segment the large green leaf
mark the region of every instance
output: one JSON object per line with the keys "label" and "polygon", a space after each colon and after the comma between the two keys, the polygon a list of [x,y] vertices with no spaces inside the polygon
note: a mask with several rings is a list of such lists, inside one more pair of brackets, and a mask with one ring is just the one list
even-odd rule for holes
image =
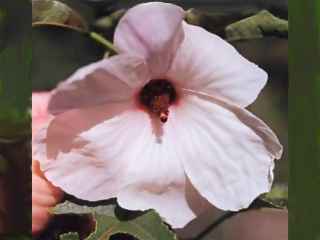
{"label": "large green leaf", "polygon": [[96,12],[92,7],[87,5],[83,0],[58,0],[61,2],[67,5],[76,12],[87,22],[92,22],[96,16]]}
{"label": "large green leaf", "polygon": [[217,34],[224,38],[225,38],[225,28],[229,25],[235,22],[253,15],[257,13],[257,10],[253,9],[249,9],[241,11],[235,12],[228,12],[224,11],[212,12],[202,11],[198,9],[192,8],[187,11],[186,17],[186,21],[191,24],[203,27],[204,28],[210,32]]}
{"label": "large green leaf", "polygon": [[40,25],[34,26],[32,30],[33,44],[32,84],[33,91],[50,90],[54,88],[60,81],[64,80],[80,67],[96,61],[102,58],[105,52],[105,48],[92,39],[86,32],[79,31],[71,28],[44,24],[45,25]]}
{"label": "large green leaf", "polygon": [[288,21],[276,17],[266,10],[263,10],[253,16],[244,19],[234,23],[226,27],[226,36],[227,40],[231,41],[240,40],[244,40],[257,38],[261,38],[265,36],[270,36],[288,37]]}
{"label": "large green leaf", "polygon": [[16,5],[16,1],[8,0],[0,0],[0,12],[2,12],[2,20],[5,15],[5,24],[1,19],[1,33],[0,37],[3,47],[0,51],[0,134],[0,138],[12,139],[29,133],[30,131],[30,120],[29,111],[31,104],[31,82],[30,75],[32,54],[31,49],[31,3],[27,0],[22,0]]}
{"label": "large green leaf", "polygon": [[[85,240],[99,240],[97,239],[109,240],[114,235],[119,233],[128,234],[140,240],[173,240],[177,238],[162,221],[159,215],[155,211],[151,210],[144,212],[128,212],[120,208],[116,205],[112,204],[93,207],[78,205],[67,201],[53,208],[53,214],[91,214],[95,222],[95,230]],[[60,239],[69,240],[76,239],[75,234],[71,233],[60,237]]]}
{"label": "large green leaf", "polygon": [[87,24],[77,12],[72,9],[67,5],[59,1],[53,0],[32,0],[32,19],[33,23],[41,23],[58,24],[70,26],[77,28],[83,29],[87,29]]}

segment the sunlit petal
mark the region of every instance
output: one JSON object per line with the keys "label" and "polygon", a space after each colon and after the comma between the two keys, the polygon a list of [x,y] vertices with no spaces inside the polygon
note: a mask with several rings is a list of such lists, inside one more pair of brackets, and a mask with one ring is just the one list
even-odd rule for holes
{"label": "sunlit petal", "polygon": [[178,85],[183,88],[194,90],[216,96],[228,102],[244,107],[252,103],[256,98],[266,83],[268,77],[266,72],[253,63],[250,62],[239,54],[234,47],[216,35],[208,32],[202,28],[184,23],[185,39],[178,51],[176,57],[167,76]]}
{"label": "sunlit petal", "polygon": [[136,55],[146,59],[153,78],[156,78],[164,74],[168,69],[175,55],[176,51],[183,39],[182,21],[185,13],[183,9],[175,5],[166,3],[156,2],[149,2],[151,3],[140,4],[128,10],[128,11],[121,19],[115,31],[114,42],[119,51]]}

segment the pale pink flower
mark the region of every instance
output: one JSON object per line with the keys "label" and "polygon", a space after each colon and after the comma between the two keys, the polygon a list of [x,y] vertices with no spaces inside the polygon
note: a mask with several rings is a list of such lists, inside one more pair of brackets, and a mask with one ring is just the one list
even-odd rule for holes
{"label": "pale pink flower", "polygon": [[259,194],[269,191],[273,178],[274,159],[280,158],[283,149],[276,136],[265,123],[247,111],[245,107],[252,103],[266,83],[268,75],[256,65],[246,60],[227,42],[199,27],[190,25],[183,21],[185,13],[180,7],[171,4],[152,2],[139,5],[129,10],[120,21],[115,33],[114,43],[120,54],[109,59],[105,59],[80,69],[66,81],[59,85],[53,95],[49,105],[49,111],[55,116],[48,126],[41,131],[34,144],[36,158],[41,160],[41,167],[48,179],[68,193],[72,194],[79,198],[92,201],[115,198],[123,208],[134,210],[156,209],[165,220],[175,228],[183,227],[205,209],[204,200],[221,209],[235,211],[247,207]]}

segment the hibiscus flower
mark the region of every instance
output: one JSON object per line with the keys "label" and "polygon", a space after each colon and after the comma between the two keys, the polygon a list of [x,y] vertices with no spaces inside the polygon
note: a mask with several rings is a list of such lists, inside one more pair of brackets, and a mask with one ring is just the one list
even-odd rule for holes
{"label": "hibiscus flower", "polygon": [[175,228],[181,228],[206,209],[207,205],[202,203],[207,202],[223,210],[236,211],[246,207],[259,195],[270,190],[273,178],[274,159],[280,159],[282,152],[282,147],[275,135],[266,124],[244,108],[255,100],[267,81],[267,74],[256,65],[243,58],[231,45],[217,36],[197,26],[190,25],[184,22],[185,10],[175,5],[157,2],[152,2],[138,5],[127,11],[120,21],[115,32],[114,43],[119,54],[81,68],[54,91],[48,108],[53,117],[49,124],[40,131],[34,142],[34,157],[39,160],[45,176],[55,185],[78,198],[93,201],[115,198],[123,208],[131,210],[155,209],[170,224]]}

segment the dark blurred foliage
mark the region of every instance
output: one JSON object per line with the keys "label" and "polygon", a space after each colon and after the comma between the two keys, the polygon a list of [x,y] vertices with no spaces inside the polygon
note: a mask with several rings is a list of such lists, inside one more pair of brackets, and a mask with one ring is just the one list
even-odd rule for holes
{"label": "dark blurred foliage", "polygon": [[8,165],[8,170],[4,172],[4,174],[0,175],[0,187],[2,191],[0,197],[5,207],[4,210],[4,216],[3,230],[7,233],[25,233],[30,231],[31,227],[31,169],[31,140],[29,139],[21,139],[20,141],[10,144],[0,144],[0,152],[3,158],[7,159]]}
{"label": "dark blurred foliage", "polygon": [[[229,213],[224,215],[216,221],[210,224],[210,212],[200,223],[201,219],[188,231],[184,230],[184,232],[179,234],[183,240],[235,240],[288,240],[288,215],[287,211],[263,207],[259,209],[253,209],[242,211],[235,213]],[[200,234],[196,233],[201,230]]]}
{"label": "dark blurred foliage", "polygon": [[59,236],[64,233],[73,232],[78,232],[79,235],[82,240],[86,237],[94,230],[94,226],[93,226],[91,217],[87,215],[77,215],[73,214],[75,215],[60,215],[54,217],[50,223],[49,227],[48,225],[48,230],[37,236],[37,240],[52,240],[59,239]]}
{"label": "dark blurred foliage", "polygon": [[[2,25],[2,29],[0,29],[0,122],[0,166],[3,166],[0,170],[0,233],[13,233],[17,234],[30,232],[31,224],[31,172],[30,168],[31,164],[31,152],[30,139],[31,131],[30,122],[31,120],[29,112],[31,105],[31,80],[30,76],[31,50],[31,28],[30,24],[31,20],[31,3],[27,0],[0,0],[0,12],[4,12],[6,17],[4,23],[0,17],[0,25]],[[0,239],[13,239],[4,237],[0,234]],[[16,239],[26,239],[15,235]]]}
{"label": "dark blurred foliage", "polygon": [[[70,75],[80,67],[78,66],[83,66],[102,58],[104,54],[104,48],[84,35],[75,30],[67,29],[53,26],[49,28],[45,26],[39,26],[33,28],[32,36],[34,45],[33,50],[32,75],[32,81],[33,91],[39,90],[43,91],[53,89],[59,81],[64,80],[66,76]],[[64,44],[67,42],[72,43],[72,47],[70,44]],[[50,79],[48,76],[48,72],[50,72]],[[45,55],[45,62],[43,56]]]}
{"label": "dark blurred foliage", "polygon": [[[4,0],[0,2],[0,9],[4,14],[6,18],[0,18],[0,23],[2,30],[0,33],[1,44],[0,45],[0,128],[0,143],[3,138],[7,139],[15,139],[30,134],[30,124],[31,120],[28,113],[31,106],[30,95],[31,97],[31,81],[30,76],[31,54],[31,38],[30,34],[31,30],[29,23],[31,20],[31,5],[27,0],[23,0],[21,4],[16,8],[14,1]],[[22,86],[19,88],[16,86]]]}
{"label": "dark blurred foliage", "polygon": [[[192,8],[196,8],[202,10],[213,12],[228,12],[237,13],[241,11],[252,12],[256,12],[262,9],[266,9],[282,18],[288,19],[288,0],[173,0],[169,1],[165,1],[179,5],[187,9]],[[116,10],[123,8],[127,8],[146,1],[140,0],[122,0],[118,1],[110,0],[79,0],[83,3],[92,6],[96,11],[97,16],[102,16],[110,14]]]}

